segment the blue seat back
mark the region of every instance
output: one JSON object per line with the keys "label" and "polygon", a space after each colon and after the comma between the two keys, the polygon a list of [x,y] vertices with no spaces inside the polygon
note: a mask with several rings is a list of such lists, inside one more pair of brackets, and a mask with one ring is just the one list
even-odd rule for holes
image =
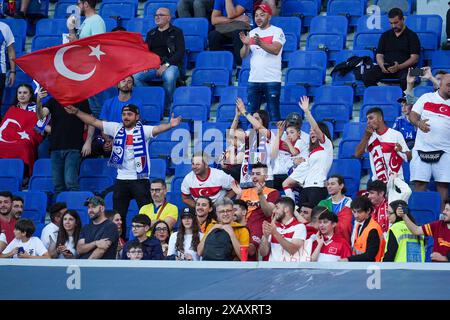
{"label": "blue seat back", "polygon": [[47,204],[47,196],[44,192],[38,191],[28,191],[26,192],[15,192],[14,194],[24,199],[24,211],[22,217],[25,218],[32,219],[36,223],[44,223],[46,214]]}
{"label": "blue seat back", "polygon": [[152,29],[156,27],[156,25],[154,19],[142,18],[133,18],[125,22],[125,27],[127,31],[134,32],[140,32],[144,39],[145,39],[148,32]]}
{"label": "blue seat back", "polygon": [[441,202],[441,198],[439,193],[434,191],[428,191],[424,192],[413,192],[409,199],[408,206],[410,210],[416,221],[416,225],[422,225],[438,220],[439,218]]}
{"label": "blue seat back", "polygon": [[359,189],[360,185],[361,173],[361,162],[356,159],[335,159],[328,174],[328,177],[332,175],[337,174],[343,176],[346,189],[347,189],[346,195],[350,196],[354,196]]}

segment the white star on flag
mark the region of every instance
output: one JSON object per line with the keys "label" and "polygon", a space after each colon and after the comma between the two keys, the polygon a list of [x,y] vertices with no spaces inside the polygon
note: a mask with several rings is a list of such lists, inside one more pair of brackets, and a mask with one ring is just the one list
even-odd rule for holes
{"label": "white star on flag", "polygon": [[30,140],[29,135],[24,131],[20,132],[17,133],[20,135],[21,139],[25,139]]}
{"label": "white star on flag", "polygon": [[100,50],[100,45],[98,45],[95,47],[89,45],[90,50],[91,48],[91,54],[90,52],[89,56],[96,56],[96,58],[97,58],[99,62],[100,60],[100,56],[102,55],[106,55],[105,53]]}

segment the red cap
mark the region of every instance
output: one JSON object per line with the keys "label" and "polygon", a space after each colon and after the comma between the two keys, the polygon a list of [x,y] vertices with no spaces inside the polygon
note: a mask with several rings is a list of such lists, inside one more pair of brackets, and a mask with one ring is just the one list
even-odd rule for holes
{"label": "red cap", "polygon": [[267,14],[272,15],[272,10],[270,6],[271,5],[265,4],[261,4],[255,7],[255,13],[257,9],[261,9],[264,12],[269,13]]}

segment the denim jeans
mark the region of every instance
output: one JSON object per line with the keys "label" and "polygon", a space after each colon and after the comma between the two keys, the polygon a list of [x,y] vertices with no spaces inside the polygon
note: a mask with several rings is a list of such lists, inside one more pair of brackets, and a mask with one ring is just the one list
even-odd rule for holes
{"label": "denim jeans", "polygon": [[279,82],[257,83],[253,82],[249,82],[247,87],[248,101],[248,112],[253,113],[260,109],[262,101],[262,97],[264,96],[267,103],[266,109],[270,116],[270,121],[278,121],[280,118],[280,110],[279,112],[280,101],[281,83]]}
{"label": "denim jeans", "polygon": [[195,17],[203,17],[208,18],[208,17],[213,5],[213,0],[178,0],[177,10],[179,17],[183,18],[188,17],[192,17],[191,11],[193,11]]}
{"label": "denim jeans", "polygon": [[173,94],[176,88],[176,82],[180,74],[179,70],[177,66],[171,65],[163,72],[161,77],[156,76],[156,69],[152,69],[145,71],[140,72],[134,75],[135,86],[146,86],[148,81],[162,79],[164,88],[166,92],[166,97],[168,97],[170,102],[172,100]]}
{"label": "denim jeans", "polygon": [[79,191],[79,186],[78,181],[79,171],[81,159],[81,155],[80,150],[74,149],[70,149],[66,150],[60,150],[52,151],[51,155],[52,175],[55,191],[57,193],[64,191]]}

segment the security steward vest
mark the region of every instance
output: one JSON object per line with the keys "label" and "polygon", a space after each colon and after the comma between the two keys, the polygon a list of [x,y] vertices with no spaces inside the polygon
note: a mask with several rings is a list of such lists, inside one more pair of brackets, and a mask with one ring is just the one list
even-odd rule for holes
{"label": "security steward vest", "polygon": [[[404,221],[399,221],[392,225],[390,229],[394,235],[398,244],[398,248],[395,257],[394,262],[425,262],[425,256],[424,241],[423,237],[418,237],[412,234],[407,227]],[[388,233],[386,241],[389,241],[389,233]]]}
{"label": "security steward vest", "polygon": [[359,255],[365,253],[367,248],[367,242],[368,236],[371,230],[376,229],[380,242],[379,248],[375,260],[377,262],[381,262],[384,253],[385,243],[386,243],[384,237],[382,230],[380,226],[374,219],[370,218],[370,220],[368,224],[360,235],[358,237],[358,228],[355,228],[353,237],[354,241],[353,248],[353,255]]}

